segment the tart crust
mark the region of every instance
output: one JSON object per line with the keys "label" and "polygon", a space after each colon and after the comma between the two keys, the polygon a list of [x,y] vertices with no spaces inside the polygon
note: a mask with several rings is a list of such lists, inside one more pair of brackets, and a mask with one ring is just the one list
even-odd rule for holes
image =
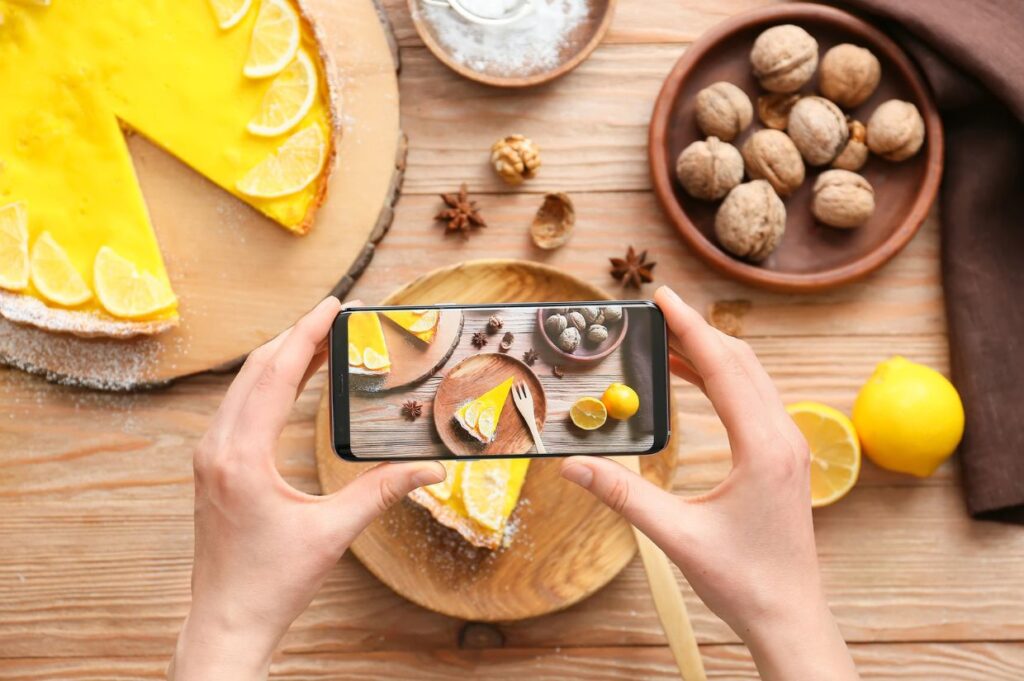
{"label": "tart crust", "polygon": [[48,331],[68,333],[83,337],[97,337],[128,338],[136,336],[157,334],[177,326],[180,319],[176,316],[166,319],[146,320],[124,320],[90,311],[74,310],[48,306],[41,299],[31,296],[0,289],[0,315],[14,322],[31,325]]}
{"label": "tart crust", "polygon": [[439,523],[456,531],[467,541],[474,546],[494,550],[501,547],[504,536],[504,531],[495,532],[479,526],[475,521],[460,514],[450,507],[443,504],[427,491],[419,487],[408,494],[410,500],[426,508]]}

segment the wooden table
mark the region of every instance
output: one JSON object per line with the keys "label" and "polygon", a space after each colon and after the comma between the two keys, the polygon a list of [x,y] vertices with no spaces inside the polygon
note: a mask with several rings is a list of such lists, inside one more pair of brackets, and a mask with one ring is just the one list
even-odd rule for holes
{"label": "wooden table", "polygon": [[[651,250],[658,278],[719,319],[727,318],[749,339],[788,400],[819,399],[847,411],[859,386],[877,362],[897,352],[945,370],[948,364],[935,217],[895,261],[863,283],[808,298],[769,294],[726,281],[695,260],[665,222],[650,191],[645,147],[648,116],[662,79],[689,41],[725,16],[763,3],[756,0],[624,0],[605,44],[576,73],[529,92],[496,91],[468,83],[441,66],[419,43],[404,10],[406,0],[387,0],[402,50],[402,121],[411,143],[405,189],[393,229],[354,292],[367,302],[377,301],[396,286],[434,266],[495,255],[539,259],[614,291],[606,257],[621,254],[629,243]],[[150,394],[112,395],[60,387],[16,371],[0,369],[0,678],[161,678],[188,605],[192,541],[191,453],[232,376],[202,376]],[[926,481],[890,474],[866,462],[859,486],[843,501],[814,515],[828,597],[864,677],[891,679],[1019,679],[1024,677],[1024,530],[968,520],[955,458]],[[393,594],[346,556],[284,640],[273,671],[285,678],[673,678],[675,673],[638,560],[595,597],[556,615],[497,627],[469,625],[418,608]],[[684,443],[674,488],[683,495],[709,488],[725,476],[730,460],[723,431],[700,393],[678,382],[673,391]],[[313,461],[313,418],[323,383],[322,373],[301,396],[281,443],[278,464],[290,482],[305,491],[318,490]],[[746,648],[687,588],[686,597],[712,678],[755,678]],[[516,131],[529,135],[543,147],[543,170],[523,191],[511,192],[487,168],[486,152],[494,138]],[[579,224],[569,246],[549,254],[532,249],[527,231],[530,219],[545,191],[568,191],[576,203]],[[433,221],[440,191],[452,191],[464,180],[477,195],[489,226],[466,240],[445,237]]]}

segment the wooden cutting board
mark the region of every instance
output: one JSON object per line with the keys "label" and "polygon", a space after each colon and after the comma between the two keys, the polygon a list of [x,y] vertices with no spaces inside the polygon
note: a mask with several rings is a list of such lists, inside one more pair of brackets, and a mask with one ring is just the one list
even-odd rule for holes
{"label": "wooden cutting board", "polygon": [[393,38],[372,0],[302,0],[322,31],[325,46],[332,58],[344,127],[338,145],[338,164],[330,180],[328,196],[309,235],[296,238],[141,137],[133,134],[127,141],[172,283],[180,300],[181,324],[176,329],[150,338],[124,340],[88,339],[49,333],[0,319],[0,361],[61,381],[108,389],[128,389],[164,383],[176,378],[212,369],[228,368],[289,325],[331,292],[344,296],[369,262],[375,247],[389,227],[404,165],[405,142],[399,126],[399,101]]}
{"label": "wooden cutting board", "polygon": [[[360,535],[350,550],[375,576],[401,595],[422,606],[453,617],[479,621],[507,621],[538,616],[570,606],[600,589],[619,573],[634,556],[637,548],[629,525],[585,491],[559,478],[559,459],[533,460],[512,523],[515,529],[509,546],[494,552],[470,546],[454,532],[436,523],[426,511],[407,500],[395,506]],[[381,304],[478,303],[609,299],[607,292],[554,269],[540,264],[510,260],[480,260],[432,271],[387,297]],[[326,390],[317,419],[316,454],[320,483],[325,494],[341,488],[370,465],[345,462],[334,455],[330,443]],[[669,487],[675,467],[678,436],[674,436],[665,452],[639,459],[645,477],[664,487]]]}

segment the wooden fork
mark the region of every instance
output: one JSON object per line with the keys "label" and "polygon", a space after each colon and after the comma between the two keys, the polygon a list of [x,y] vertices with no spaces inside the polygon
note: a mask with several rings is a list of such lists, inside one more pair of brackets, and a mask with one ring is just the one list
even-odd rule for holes
{"label": "wooden fork", "polygon": [[536,422],[533,398],[528,385],[524,382],[520,382],[513,385],[512,392],[514,404],[521,415],[526,422],[537,450],[538,454],[546,454],[546,450],[537,429]]}

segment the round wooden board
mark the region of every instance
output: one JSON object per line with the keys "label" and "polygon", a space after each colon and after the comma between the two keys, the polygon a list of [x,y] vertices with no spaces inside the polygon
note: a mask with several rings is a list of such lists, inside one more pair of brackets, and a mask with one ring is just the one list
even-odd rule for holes
{"label": "round wooden board", "polygon": [[[565,608],[594,593],[617,575],[635,555],[636,546],[630,526],[587,492],[559,478],[559,459],[533,460],[512,523],[517,528],[508,547],[494,551],[473,548],[452,531],[437,524],[425,510],[408,501],[396,505],[361,534],[350,550],[372,573],[399,594],[424,607],[457,618],[480,621],[506,621],[538,616]],[[548,266],[513,260],[481,260],[433,271],[390,295],[382,304],[477,303],[608,299],[606,292]],[[327,393],[325,389],[317,421],[316,456],[321,487],[326,494],[339,489],[370,466],[342,461],[333,453],[330,441]],[[662,486],[669,487],[675,467],[678,436],[673,437],[664,453],[639,458],[644,476]]]}
{"label": "round wooden board", "polygon": [[507,396],[493,440],[485,445],[469,436],[455,420],[454,414],[465,403],[476,398],[511,377],[518,383],[523,382],[529,387],[534,401],[534,416],[538,431],[542,432],[547,410],[544,389],[536,374],[522,361],[501,353],[483,353],[467,357],[452,368],[438,386],[433,405],[433,418],[440,438],[451,453],[460,456],[483,456],[503,454],[525,454],[533,449],[534,444],[527,426],[513,403],[511,393]]}
{"label": "round wooden board", "polygon": [[389,227],[404,165],[405,142],[399,126],[399,101],[393,38],[373,0],[302,0],[321,30],[339,88],[343,128],[339,140],[337,165],[329,183],[328,195],[308,236],[295,237],[136,134],[127,141],[171,280],[180,299],[181,324],[174,330],[152,337],[125,340],[89,339],[45,332],[0,318],[0,360],[58,381],[108,389],[127,389],[156,385],[205,370],[230,368],[250,351],[287,327],[329,293],[344,295],[371,259],[374,247]]}
{"label": "round wooden board", "polygon": [[351,389],[373,392],[387,391],[417,383],[431,376],[448,361],[460,340],[464,321],[461,310],[442,310],[439,317],[436,335],[430,344],[421,343],[381,314],[381,324],[391,361],[391,370],[384,377],[349,375]]}

